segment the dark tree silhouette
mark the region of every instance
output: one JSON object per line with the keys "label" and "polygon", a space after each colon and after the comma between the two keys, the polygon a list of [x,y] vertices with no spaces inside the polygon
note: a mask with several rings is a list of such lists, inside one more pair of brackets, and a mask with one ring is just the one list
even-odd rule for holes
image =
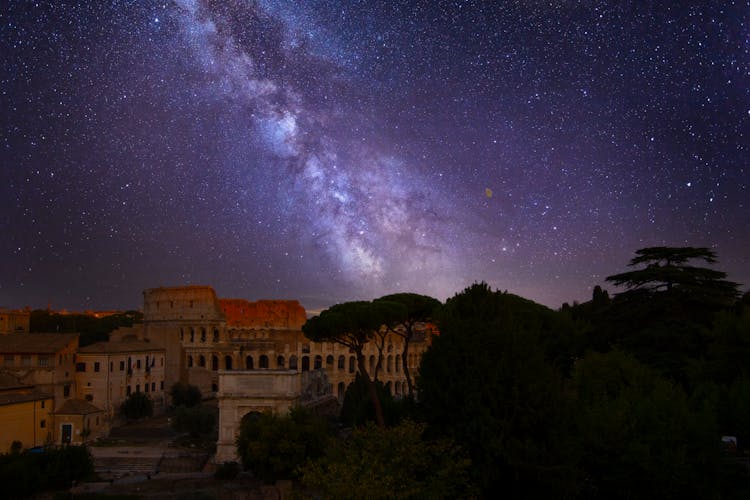
{"label": "dark tree silhouette", "polygon": [[352,350],[356,356],[358,369],[367,384],[369,394],[375,410],[376,422],[382,428],[385,424],[382,407],[379,400],[374,382],[367,370],[363,350],[366,345],[373,340],[384,324],[392,319],[392,315],[396,313],[396,308],[391,304],[374,304],[373,302],[355,301],[335,305],[324,311],[318,316],[309,319],[302,328],[304,335],[309,339],[315,342],[334,342],[345,346]]}
{"label": "dark tree silhouette", "polygon": [[432,319],[441,306],[441,304],[438,300],[428,296],[411,293],[401,293],[384,296],[376,300],[376,302],[391,302],[400,304],[404,306],[406,311],[406,315],[391,322],[386,324],[389,331],[403,338],[404,341],[401,359],[403,370],[407,383],[409,397],[413,397],[413,382],[408,366],[408,353],[410,342],[415,336],[415,326],[419,323],[423,323]]}

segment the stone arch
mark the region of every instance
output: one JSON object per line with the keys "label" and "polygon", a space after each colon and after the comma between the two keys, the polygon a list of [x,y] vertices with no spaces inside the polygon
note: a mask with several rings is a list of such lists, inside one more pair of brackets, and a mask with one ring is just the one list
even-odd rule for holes
{"label": "stone arch", "polygon": [[193,327],[190,327],[189,332],[190,330],[190,342],[193,343],[195,342],[195,331]]}
{"label": "stone arch", "polygon": [[205,356],[201,355],[200,354],[199,361],[199,366],[205,368],[206,366],[206,360]]}
{"label": "stone arch", "polygon": [[205,327],[201,327],[200,330],[200,342],[205,343],[207,338],[206,335],[206,329]]}
{"label": "stone arch", "polygon": [[392,355],[388,355],[387,357],[386,368],[387,373],[391,373],[392,372],[393,362],[393,357]]}
{"label": "stone arch", "polygon": [[388,393],[392,395],[394,394],[393,387],[393,385],[391,381],[389,381],[385,384],[385,388]]}
{"label": "stone arch", "polygon": [[187,364],[188,368],[192,368],[193,366],[193,358],[190,354],[187,358]]}
{"label": "stone arch", "polygon": [[334,363],[334,358],[332,355],[328,355],[326,358],[326,366],[332,368]]}
{"label": "stone arch", "polygon": [[285,360],[284,356],[280,355],[277,358],[277,368],[284,368],[285,366]]}
{"label": "stone arch", "polygon": [[355,356],[350,356],[349,361],[349,373],[355,373],[356,369],[356,360]]}
{"label": "stone arch", "polygon": [[338,358],[338,369],[341,370],[345,370],[346,367],[346,363],[345,356],[341,355]]}
{"label": "stone arch", "polygon": [[245,368],[248,370],[253,370],[254,368],[254,361],[252,355],[248,355],[245,359]]}
{"label": "stone arch", "polygon": [[399,373],[400,371],[401,360],[401,356],[397,354],[394,358],[394,365],[395,373]]}
{"label": "stone arch", "polygon": [[219,360],[218,356],[214,355],[212,355],[211,362],[211,369],[215,371],[219,369]]}
{"label": "stone arch", "polygon": [[298,359],[296,355],[292,355],[289,359],[289,368],[293,370],[297,370],[298,368]]}
{"label": "stone arch", "polygon": [[302,359],[302,364],[301,369],[303,372],[311,370],[310,369],[310,361],[309,356],[303,356]]}
{"label": "stone arch", "polygon": [[322,368],[322,356],[320,355],[316,355],[314,359],[314,369],[318,369]]}
{"label": "stone arch", "polygon": [[268,369],[269,367],[269,359],[267,355],[264,354],[260,356],[259,361],[259,368],[264,369]]}
{"label": "stone arch", "polygon": [[232,370],[233,368],[233,361],[232,356],[228,355],[226,355],[224,359],[224,363],[226,371],[227,370]]}
{"label": "stone arch", "polygon": [[213,331],[213,342],[218,342],[219,340],[219,332],[218,328],[214,328]]}

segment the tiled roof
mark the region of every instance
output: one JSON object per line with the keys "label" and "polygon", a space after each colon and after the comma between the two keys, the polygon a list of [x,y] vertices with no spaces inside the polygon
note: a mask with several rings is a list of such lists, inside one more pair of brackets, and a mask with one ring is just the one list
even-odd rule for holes
{"label": "tiled roof", "polygon": [[69,415],[73,414],[78,415],[82,415],[94,413],[103,412],[103,410],[84,400],[75,399],[71,399],[66,401],[61,407],[54,412],[56,414],[62,414]]}
{"label": "tiled roof", "polygon": [[164,351],[164,348],[151,342],[143,340],[126,340],[120,341],[99,342],[83,347],[78,350],[79,354],[95,353],[99,354],[108,353],[122,353],[135,352],[158,351]]}
{"label": "tiled roof", "polygon": [[61,350],[71,342],[78,338],[78,333],[12,333],[10,334],[0,335],[0,353],[26,353],[30,354],[39,353],[55,353]]}
{"label": "tiled roof", "polygon": [[32,388],[23,388],[25,389],[0,390],[0,406],[47,399],[52,399],[52,396]]}

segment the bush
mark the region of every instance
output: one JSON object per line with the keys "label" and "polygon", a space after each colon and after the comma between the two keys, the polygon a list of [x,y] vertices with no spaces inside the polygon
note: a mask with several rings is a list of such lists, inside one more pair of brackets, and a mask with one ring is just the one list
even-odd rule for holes
{"label": "bush", "polygon": [[236,462],[225,462],[218,467],[214,475],[215,479],[220,479],[231,480],[237,477],[240,471],[240,465]]}
{"label": "bush", "polygon": [[193,407],[199,405],[202,400],[202,395],[198,387],[186,383],[178,382],[172,386],[170,390],[171,404],[176,407],[178,406]]}
{"label": "bush", "polygon": [[41,453],[18,452],[4,455],[0,455],[0,482],[3,486],[2,493],[3,498],[26,498],[46,489],[61,488],[69,488],[72,481],[85,479],[93,473],[93,463],[87,448],[83,446],[65,446],[65,447],[48,449]]}
{"label": "bush", "polygon": [[121,414],[130,420],[133,420],[145,417],[149,417],[153,415],[153,403],[147,394],[141,392],[137,392],[131,394],[123,403],[121,407]]}
{"label": "bush", "polygon": [[298,408],[292,410],[288,416],[278,416],[268,413],[263,414],[255,413],[249,414],[243,419],[237,445],[238,453],[245,468],[250,470],[263,481],[272,482],[276,480],[293,478],[297,474],[296,470],[307,460],[322,456],[328,442],[328,431],[326,422],[307,411]]}
{"label": "bush", "polygon": [[193,407],[189,408],[184,406],[178,406],[174,411],[172,418],[172,427],[179,432],[187,432],[193,437],[198,437],[203,434],[209,434],[214,430],[216,419],[213,411],[209,408],[201,406]]}

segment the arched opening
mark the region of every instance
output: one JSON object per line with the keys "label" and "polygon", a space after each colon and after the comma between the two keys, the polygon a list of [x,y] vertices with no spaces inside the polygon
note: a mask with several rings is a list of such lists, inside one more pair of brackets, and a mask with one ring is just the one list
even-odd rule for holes
{"label": "arched opening", "polygon": [[180,330],[180,334],[179,335],[180,341],[184,341],[184,330],[181,326]]}
{"label": "arched opening", "polygon": [[387,359],[386,368],[387,373],[392,373],[393,359],[392,355],[388,355]]}
{"label": "arched opening", "polygon": [[281,356],[281,355],[277,357],[277,368],[284,368],[285,366],[285,360],[284,356]]}
{"label": "arched opening", "polygon": [[297,356],[293,355],[289,358],[289,368],[293,370],[297,370],[298,368],[298,360]]}
{"label": "arched opening", "polygon": [[322,368],[322,356],[318,355],[316,355],[314,359],[314,369],[318,369]]}
{"label": "arched opening", "polygon": [[385,384],[385,388],[388,393],[392,395],[393,395],[393,384],[389,381]]}
{"label": "arched opening", "polygon": [[205,368],[206,364],[206,360],[204,356],[202,354],[199,358],[199,366]]}
{"label": "arched opening", "polygon": [[214,328],[213,331],[213,342],[218,342],[219,340],[219,330],[216,328]]}
{"label": "arched opening", "polygon": [[343,401],[345,394],[345,386],[344,382],[339,382],[338,386],[337,387],[337,397],[340,402],[344,402]]}
{"label": "arched opening", "polygon": [[200,332],[200,340],[203,344],[204,343],[206,342],[206,331],[205,327],[201,327]]}
{"label": "arched opening", "polygon": [[401,383],[400,381],[396,381],[395,384],[395,392],[396,396],[401,396]]}
{"label": "arched opening", "polygon": [[345,367],[346,363],[345,356],[341,355],[338,358],[338,369],[341,370],[345,370],[346,366]]}
{"label": "arched opening", "polygon": [[193,358],[192,356],[188,356],[187,359],[187,364],[188,368],[192,368],[193,366]]}
{"label": "arched opening", "polygon": [[332,355],[328,355],[326,358],[326,364],[327,368],[332,368],[334,363],[334,358]]}
{"label": "arched opening", "polygon": [[219,369],[219,360],[218,356],[214,355],[212,357],[212,370],[216,371],[217,370]]}
{"label": "arched opening", "polygon": [[233,361],[231,356],[227,355],[226,357],[225,355],[225,369],[228,370],[232,370],[232,361]]}
{"label": "arched opening", "polygon": [[353,356],[352,355],[349,359],[349,373],[355,373],[356,369],[356,358]]}
{"label": "arched opening", "polygon": [[190,330],[190,342],[193,343],[195,342],[195,333],[194,328],[191,327]]}
{"label": "arched opening", "polygon": [[212,383],[212,391],[214,392],[218,392],[218,385],[216,383]]}
{"label": "arched opening", "polygon": [[395,373],[400,373],[401,357],[400,355],[396,355],[394,359],[394,363]]}
{"label": "arched opening", "polygon": [[369,369],[371,376],[374,374],[375,368],[375,357],[374,355],[370,355],[369,360]]}
{"label": "arched opening", "polygon": [[311,370],[310,369],[310,363],[309,356],[303,356],[302,359],[302,365],[301,369],[303,372]]}
{"label": "arched opening", "polygon": [[245,368],[248,370],[253,370],[254,368],[254,361],[252,356],[251,355],[247,355],[245,361]]}
{"label": "arched opening", "polygon": [[269,359],[267,355],[261,355],[259,359],[259,368],[264,369],[268,369],[269,367]]}

